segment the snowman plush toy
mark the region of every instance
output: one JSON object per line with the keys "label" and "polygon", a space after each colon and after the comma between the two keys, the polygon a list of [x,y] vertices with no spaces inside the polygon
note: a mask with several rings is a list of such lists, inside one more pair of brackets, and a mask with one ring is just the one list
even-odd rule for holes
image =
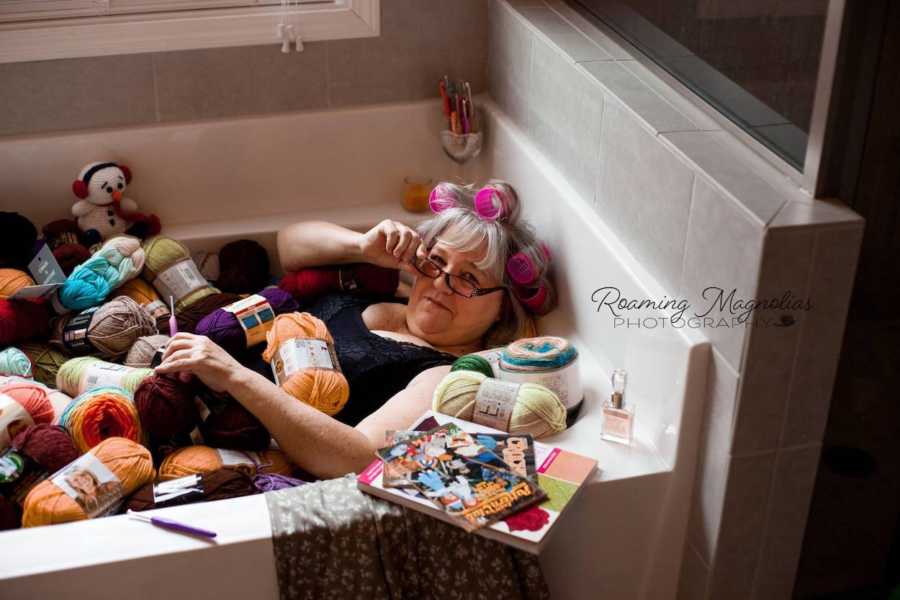
{"label": "snowman plush toy", "polygon": [[137,205],[132,199],[123,197],[124,192],[132,177],[130,169],[126,166],[113,162],[93,162],[84,167],[72,185],[73,192],[79,199],[71,208],[80,229],[89,237],[98,237],[101,241],[125,232],[140,237],[155,235],[160,229],[159,219],[154,215],[145,215],[137,211]]}

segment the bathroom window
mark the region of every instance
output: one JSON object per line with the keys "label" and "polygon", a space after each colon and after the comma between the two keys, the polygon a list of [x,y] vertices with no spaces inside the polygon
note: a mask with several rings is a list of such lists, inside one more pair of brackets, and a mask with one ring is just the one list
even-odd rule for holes
{"label": "bathroom window", "polygon": [[[817,128],[823,128],[833,71],[825,57],[833,57],[839,34],[843,0],[569,0],[582,12],[606,24],[659,66],[801,174],[806,170],[808,147],[819,143]],[[825,99],[825,111],[815,105],[821,96]]]}
{"label": "bathroom window", "polygon": [[304,41],[374,36],[380,33],[380,0],[224,0],[0,0],[0,62],[13,62],[117,54],[263,44],[277,44],[277,26],[280,22],[293,25]]}

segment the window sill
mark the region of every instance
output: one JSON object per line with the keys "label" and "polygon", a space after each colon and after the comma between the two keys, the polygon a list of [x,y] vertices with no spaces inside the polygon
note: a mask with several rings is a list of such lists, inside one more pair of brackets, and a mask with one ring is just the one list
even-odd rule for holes
{"label": "window sill", "polygon": [[[0,63],[181,50],[279,43],[276,36],[276,26],[281,20],[279,7],[211,10],[83,19],[76,24],[64,20],[53,22],[14,23],[0,26]],[[380,34],[380,0],[347,0],[339,6],[310,7],[285,17],[285,23],[292,23],[304,42],[376,36]]]}

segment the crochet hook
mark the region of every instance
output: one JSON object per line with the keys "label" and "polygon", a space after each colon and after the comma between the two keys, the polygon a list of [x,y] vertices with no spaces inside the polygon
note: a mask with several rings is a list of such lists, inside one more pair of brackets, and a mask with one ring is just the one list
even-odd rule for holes
{"label": "crochet hook", "polygon": [[170,294],[170,314],[169,323],[170,337],[174,337],[178,332],[177,325],[177,321],[176,314],[174,308],[174,299]]}
{"label": "crochet hook", "polygon": [[150,523],[158,527],[182,533],[210,538],[215,538],[217,533],[207,530],[190,526],[173,520],[155,516],[148,516],[139,514],[130,509],[125,513],[131,518]]}

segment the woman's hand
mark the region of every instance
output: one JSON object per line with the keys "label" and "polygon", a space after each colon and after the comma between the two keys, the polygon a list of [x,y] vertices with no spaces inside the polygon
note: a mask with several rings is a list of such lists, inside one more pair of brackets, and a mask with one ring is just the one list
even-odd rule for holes
{"label": "woman's hand", "polygon": [[245,368],[222,348],[206,337],[187,333],[178,333],[168,343],[160,365],[155,368],[156,373],[165,374],[170,373],[191,374],[197,377],[209,388],[218,392],[228,391],[229,385]]}
{"label": "woman's hand", "polygon": [[362,236],[359,244],[361,253],[370,263],[380,266],[404,270],[414,274],[418,272],[412,267],[412,261],[421,245],[421,239],[417,232],[403,224],[386,218]]}

